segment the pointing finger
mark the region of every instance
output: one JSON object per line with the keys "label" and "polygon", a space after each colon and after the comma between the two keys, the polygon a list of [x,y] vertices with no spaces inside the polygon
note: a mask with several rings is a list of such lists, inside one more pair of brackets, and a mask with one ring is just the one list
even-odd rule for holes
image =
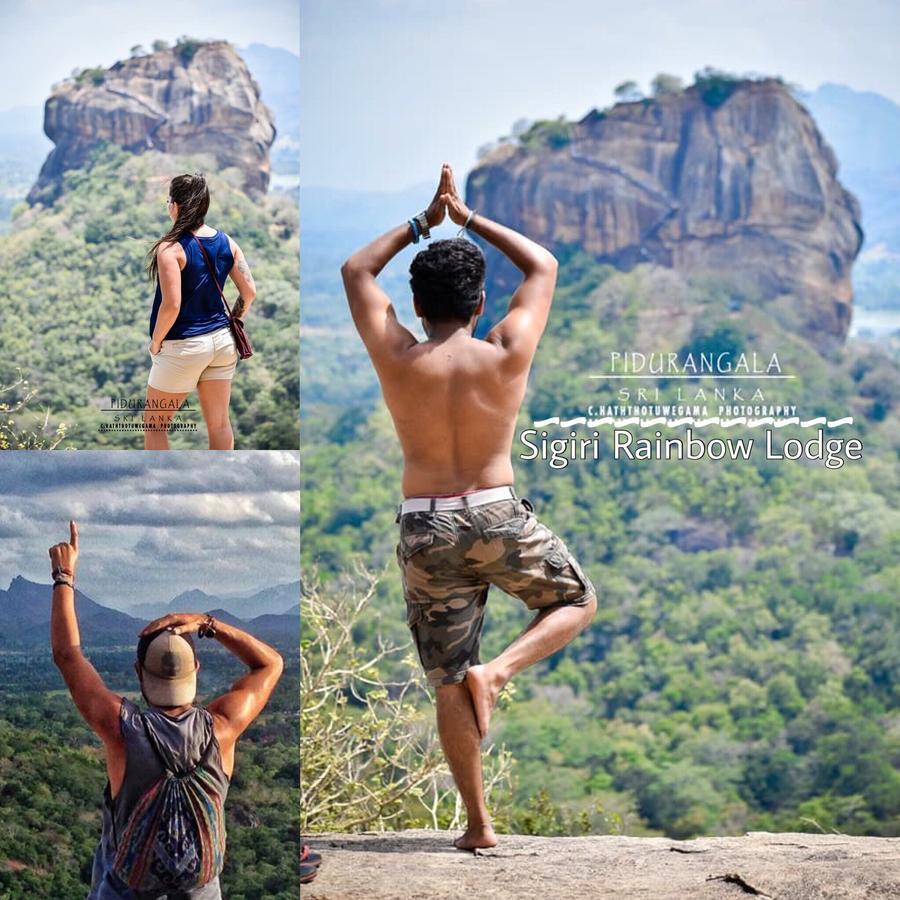
{"label": "pointing finger", "polygon": [[70,543],[77,552],[78,546],[78,531],[77,526],[74,520],[70,520]]}

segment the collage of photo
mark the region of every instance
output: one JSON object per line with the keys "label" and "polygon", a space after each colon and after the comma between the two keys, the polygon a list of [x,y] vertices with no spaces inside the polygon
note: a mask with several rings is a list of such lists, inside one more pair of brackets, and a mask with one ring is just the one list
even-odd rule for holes
{"label": "collage of photo", "polygon": [[0,400],[0,900],[517,900],[525,898],[863,900],[900,896],[900,162],[899,8],[879,0],[739,3],[464,0],[452,7],[393,0],[222,0],[214,6],[115,1],[11,0],[0,20]]}

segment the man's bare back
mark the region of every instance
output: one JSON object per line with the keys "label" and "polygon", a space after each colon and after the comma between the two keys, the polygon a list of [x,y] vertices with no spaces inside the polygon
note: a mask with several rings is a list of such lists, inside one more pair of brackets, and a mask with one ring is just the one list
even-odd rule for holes
{"label": "man's bare back", "polygon": [[[342,269],[346,291],[356,325],[372,359],[405,456],[402,490],[405,497],[454,493],[514,483],[510,455],[517,414],[524,397],[530,365],[547,320],[556,278],[556,261],[548,251],[518,233],[471,213],[458,195],[449,166],[444,166],[436,194],[426,213],[430,228],[440,223],[447,212],[455,223],[464,225],[500,250],[523,272],[523,282],[513,296],[506,317],[482,340],[473,337],[474,327],[485,303],[482,289],[477,305],[461,303],[452,315],[429,315],[427,298],[414,296],[414,304],[429,338],[421,343],[398,321],[392,304],[374,279],[392,256],[410,243],[414,235],[411,225],[398,226],[352,256]],[[437,288],[442,295],[454,287],[445,282]],[[460,290],[471,287],[462,277]],[[452,265],[445,269],[452,278]]]}
{"label": "man's bare back", "polygon": [[511,373],[505,365],[503,349],[492,342],[475,339],[465,329],[459,329],[446,338],[418,343],[407,351],[400,367],[380,375],[385,401],[392,416],[404,456],[402,491],[405,497],[461,492],[513,483],[513,470],[510,457],[517,412],[523,399],[527,381],[527,369]]}

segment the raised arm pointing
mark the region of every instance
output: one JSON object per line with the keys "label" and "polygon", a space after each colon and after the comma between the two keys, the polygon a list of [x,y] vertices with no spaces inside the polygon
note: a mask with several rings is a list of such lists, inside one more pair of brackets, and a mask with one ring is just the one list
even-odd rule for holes
{"label": "raised arm pointing", "polygon": [[70,521],[70,537],[68,542],[62,542],[49,548],[52,576],[54,581],[51,614],[51,643],[53,658],[63,677],[78,711],[96,734],[108,745],[120,741],[118,719],[121,697],[107,688],[97,671],[82,653],[79,628],[76,614],[74,587],[79,551],[79,537],[76,522]]}

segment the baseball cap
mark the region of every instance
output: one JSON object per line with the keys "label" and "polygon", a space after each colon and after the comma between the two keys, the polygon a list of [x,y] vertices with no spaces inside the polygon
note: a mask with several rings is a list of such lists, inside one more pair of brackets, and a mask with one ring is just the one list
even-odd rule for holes
{"label": "baseball cap", "polygon": [[197,678],[197,666],[194,644],[189,635],[176,635],[167,629],[157,633],[144,636],[139,641],[137,653],[143,676],[142,685],[145,697],[153,705],[163,707],[173,707],[192,703],[196,696]]}

